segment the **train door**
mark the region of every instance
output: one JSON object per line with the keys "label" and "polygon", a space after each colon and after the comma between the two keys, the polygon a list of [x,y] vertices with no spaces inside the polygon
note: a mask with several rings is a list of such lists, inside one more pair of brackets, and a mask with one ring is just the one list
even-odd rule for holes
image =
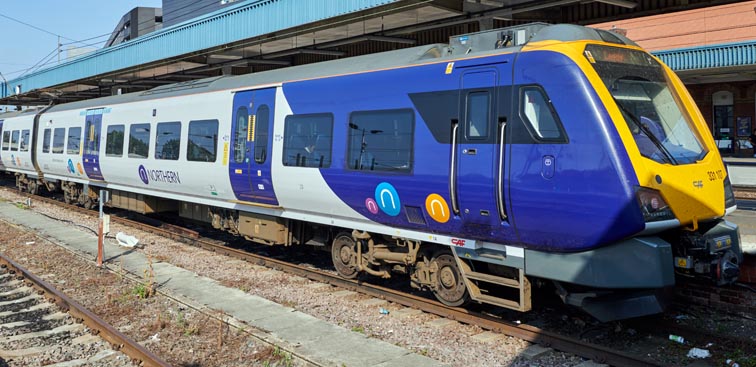
{"label": "train door", "polygon": [[464,230],[470,236],[479,235],[484,236],[494,229],[498,230],[503,221],[507,222],[503,194],[503,161],[504,147],[500,143],[503,133],[505,118],[498,116],[500,88],[496,88],[499,78],[497,70],[492,68],[482,68],[468,71],[462,75],[459,109],[459,120],[454,129],[454,154],[456,170],[454,177],[457,202],[454,209],[465,223]]}
{"label": "train door", "polygon": [[100,146],[101,128],[103,109],[95,109],[86,111],[85,124],[85,141],[82,158],[85,171],[89,179],[98,180],[104,180],[100,167],[99,150]]}
{"label": "train door", "polygon": [[[2,149],[0,149],[0,170],[4,170],[5,168],[2,162]],[[4,120],[0,120],[0,138],[2,138],[3,130],[3,124]]]}
{"label": "train door", "polygon": [[271,170],[272,128],[275,105],[276,87],[263,89],[237,92],[234,96],[233,109],[232,135],[233,139],[229,167],[229,172],[233,189],[237,199],[261,204],[278,205],[272,183]]}

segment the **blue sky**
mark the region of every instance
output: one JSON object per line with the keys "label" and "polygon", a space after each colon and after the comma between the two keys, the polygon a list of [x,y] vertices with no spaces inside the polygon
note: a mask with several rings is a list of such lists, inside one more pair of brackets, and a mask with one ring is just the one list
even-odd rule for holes
{"label": "blue sky", "polygon": [[[0,10],[0,72],[9,80],[20,76],[25,69],[34,65],[56,49],[58,37],[5,18],[13,18],[58,35],[78,41],[111,33],[123,15],[137,6],[162,7],[162,0],[28,0],[24,1],[4,1]],[[93,47],[100,47],[102,43],[107,40],[107,36],[84,42],[86,43],[101,42]],[[73,42],[62,37],[61,44]],[[53,57],[52,61],[57,63],[57,57]]]}

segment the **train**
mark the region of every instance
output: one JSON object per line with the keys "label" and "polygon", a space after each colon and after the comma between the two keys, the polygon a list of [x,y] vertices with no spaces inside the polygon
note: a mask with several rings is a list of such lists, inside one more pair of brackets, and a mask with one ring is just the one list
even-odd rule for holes
{"label": "train", "polygon": [[18,188],[33,194],[43,189],[62,193],[66,202],[95,207],[103,190],[110,198],[106,205],[147,214],[177,215],[260,243],[285,246],[306,245],[329,251],[336,271],[344,278],[407,276],[412,287],[430,293],[446,305],[486,304],[525,312],[532,309],[534,287],[554,289],[562,301],[604,322],[659,313],[667,307],[676,279],[697,278],[724,286],[736,281],[743,258],[738,227],[724,218],[737,208],[727,172],[707,124],[680,79],[666,65],[621,34],[576,25],[535,23],[450,37],[449,43],[434,44],[237,76],[222,76],[161,86],[145,91],[48,106],[0,117],[2,136],[1,160],[5,170],[15,175]]}

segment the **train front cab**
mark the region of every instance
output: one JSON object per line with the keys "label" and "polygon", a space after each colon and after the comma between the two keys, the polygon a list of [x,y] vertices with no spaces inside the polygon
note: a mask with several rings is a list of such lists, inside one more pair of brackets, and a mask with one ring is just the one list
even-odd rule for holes
{"label": "train front cab", "polygon": [[[596,32],[601,38],[586,37],[585,28],[572,26],[552,26],[525,46],[515,65],[514,85],[538,84],[548,96],[566,135],[562,141],[542,141],[537,145],[511,145],[510,170],[512,211],[522,241],[537,244],[525,249],[525,269],[528,276],[554,280],[562,299],[603,321],[633,317],[663,312],[676,276],[696,276],[721,285],[735,281],[742,256],[738,227],[722,218],[735,208],[733,195],[721,158],[701,116],[683,85],[671,70],[627,39],[602,31]],[[545,211],[554,214],[547,217],[536,215]],[[542,163],[531,168],[533,161]]]}

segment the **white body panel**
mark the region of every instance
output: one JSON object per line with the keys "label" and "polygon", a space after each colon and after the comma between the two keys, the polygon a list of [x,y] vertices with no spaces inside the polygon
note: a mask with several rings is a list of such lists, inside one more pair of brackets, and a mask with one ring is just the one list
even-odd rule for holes
{"label": "white body panel", "polygon": [[[79,116],[78,112],[70,111],[64,111],[57,113],[51,113],[43,114],[40,118],[40,124],[36,141],[36,155],[38,164],[46,179],[61,179],[79,182],[84,182],[88,181],[87,175],[84,171],[82,159],[83,136],[85,116]],[[65,130],[65,135],[63,149],[62,151],[54,151],[52,144],[54,137],[54,131],[61,128]],[[69,144],[70,140],[74,139],[71,133],[71,128],[79,128],[79,148],[69,152]],[[44,138],[46,129],[50,129],[50,148],[48,152],[43,152]]]}
{"label": "white body panel", "polygon": [[[2,150],[0,157],[2,157],[2,162],[8,172],[17,172],[24,173],[36,176],[37,174],[32,161],[32,157],[31,141],[24,142],[20,141],[22,136],[22,131],[29,130],[29,141],[31,138],[34,121],[34,114],[27,115],[19,116],[4,119],[3,126],[3,133],[8,132],[12,133],[18,130],[19,141],[15,144],[10,144],[7,150]],[[1,140],[3,135],[0,135]]]}

